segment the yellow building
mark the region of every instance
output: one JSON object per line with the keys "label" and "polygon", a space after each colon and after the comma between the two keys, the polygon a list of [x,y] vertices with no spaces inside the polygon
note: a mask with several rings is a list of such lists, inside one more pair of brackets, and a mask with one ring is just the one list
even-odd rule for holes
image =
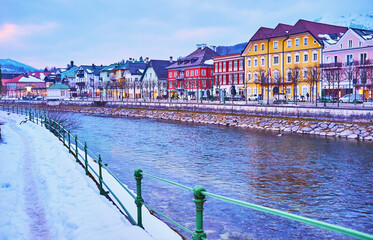
{"label": "yellow building", "polygon": [[247,86],[247,95],[257,94],[263,96],[264,100],[277,98],[284,99],[282,98],[292,99],[295,95],[300,99],[307,100],[307,92],[309,97],[320,95],[321,90],[320,81],[321,74],[320,67],[323,44],[323,40],[336,38],[337,40],[348,28],[301,20],[299,20],[294,26],[283,24],[278,24],[274,29],[262,27],[254,34],[242,53],[245,58],[245,74]]}

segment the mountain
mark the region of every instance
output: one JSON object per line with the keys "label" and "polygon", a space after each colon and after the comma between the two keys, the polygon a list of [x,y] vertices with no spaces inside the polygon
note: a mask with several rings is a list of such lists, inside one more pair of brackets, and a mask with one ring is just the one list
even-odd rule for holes
{"label": "mountain", "polygon": [[247,42],[243,42],[245,43],[241,43],[231,46],[219,46],[216,48],[216,52],[220,55],[224,55],[236,53],[241,53],[247,44]]}
{"label": "mountain", "polygon": [[1,69],[3,73],[23,72],[30,72],[39,71],[39,69],[37,69],[28,65],[21,63],[11,59],[0,59]]}
{"label": "mountain", "polygon": [[350,14],[345,16],[333,17],[328,16],[321,17],[315,20],[316,22],[320,22],[330,24],[355,28],[369,30],[373,30],[373,12],[368,12],[370,13],[356,15]]}

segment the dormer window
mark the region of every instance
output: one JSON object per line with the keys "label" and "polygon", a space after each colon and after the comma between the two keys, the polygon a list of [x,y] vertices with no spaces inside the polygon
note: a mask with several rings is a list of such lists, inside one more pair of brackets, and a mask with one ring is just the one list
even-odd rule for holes
{"label": "dormer window", "polygon": [[262,43],[261,46],[261,50],[264,51],[264,43]]}
{"label": "dormer window", "polygon": [[304,45],[308,45],[308,37],[305,37],[304,40]]}
{"label": "dormer window", "polygon": [[299,39],[295,39],[295,46],[299,46]]}
{"label": "dormer window", "polygon": [[287,42],[287,47],[290,48],[291,46],[291,40],[290,38]]}
{"label": "dormer window", "polygon": [[256,53],[257,49],[257,44],[255,44],[254,46],[254,50]]}

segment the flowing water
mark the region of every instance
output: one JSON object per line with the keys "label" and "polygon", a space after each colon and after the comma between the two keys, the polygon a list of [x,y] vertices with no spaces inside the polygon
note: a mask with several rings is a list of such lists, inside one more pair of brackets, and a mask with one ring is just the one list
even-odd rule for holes
{"label": "flowing water", "polygon": [[[291,134],[280,136],[272,132],[211,125],[192,124],[150,119],[118,118],[77,114],[71,115],[80,119],[81,128],[74,131],[88,146],[94,152],[101,155],[103,160],[122,182],[135,191],[134,169],[140,168],[145,172],[192,187],[200,184],[210,192],[277,209],[373,234],[373,143],[324,138]],[[351,239],[343,235],[286,219],[217,200],[207,197],[204,207],[204,226],[208,239]],[[145,202],[193,231],[195,225],[195,207],[192,192],[175,187],[148,177],[143,178],[143,197]],[[175,228],[188,239],[192,239],[190,235],[182,230]]]}

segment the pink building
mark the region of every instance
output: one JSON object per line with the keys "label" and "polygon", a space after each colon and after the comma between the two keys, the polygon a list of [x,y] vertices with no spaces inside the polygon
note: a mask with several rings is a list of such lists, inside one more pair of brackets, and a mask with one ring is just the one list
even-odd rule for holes
{"label": "pink building", "polygon": [[322,77],[323,79],[323,90],[326,95],[331,95],[339,98],[346,94],[353,93],[364,94],[366,98],[373,98],[372,74],[373,64],[373,31],[350,28],[340,39],[331,39],[325,40],[325,45],[323,51],[323,57],[321,67],[323,71]]}

